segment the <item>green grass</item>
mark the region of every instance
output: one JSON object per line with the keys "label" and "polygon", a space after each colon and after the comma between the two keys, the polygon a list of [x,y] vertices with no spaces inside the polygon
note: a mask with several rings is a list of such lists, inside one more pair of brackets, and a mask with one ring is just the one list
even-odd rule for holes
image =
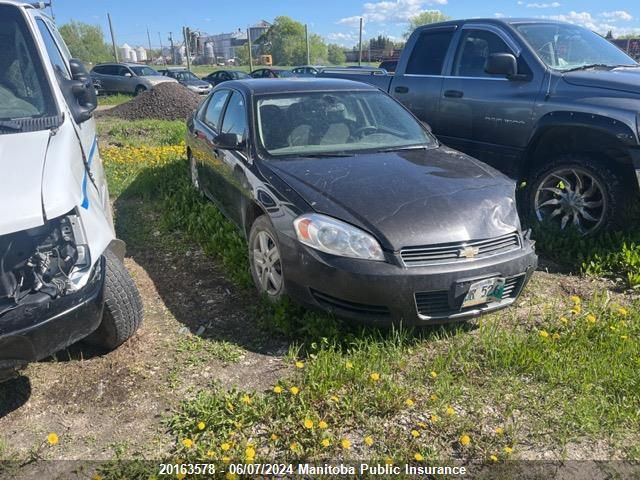
{"label": "green grass", "polygon": [[[565,295],[544,299],[545,305],[523,306],[483,318],[475,329],[471,324],[414,331],[355,327],[326,315],[309,312],[286,302],[273,306],[256,301],[252,307],[260,328],[257,336],[273,330],[290,338],[290,350],[284,361],[291,367],[266,391],[226,390],[217,385],[185,400],[165,423],[175,441],[170,460],[227,462],[359,459],[417,463],[416,454],[431,462],[468,461],[489,461],[493,454],[498,462],[519,457],[524,449],[561,455],[570,443],[603,441],[630,459],[638,459],[638,448],[626,448],[640,427],[640,302],[624,297],[625,306],[616,304],[605,294],[579,302]],[[140,159],[116,167],[106,163],[106,171],[121,199],[140,198],[157,213],[162,232],[176,232],[187,242],[196,242],[223,265],[230,279],[250,289],[245,240],[212,204],[191,189],[186,160],[179,155],[160,164]],[[591,275],[628,275],[638,271],[630,233],[596,239],[545,238],[541,242],[545,250]],[[209,345],[209,340],[195,337],[179,341],[178,351],[195,362],[203,351],[225,361],[233,361],[242,351],[233,345]],[[467,446],[459,442],[465,434],[471,439]],[[107,478],[120,478],[110,472]]]}
{"label": "green grass", "polygon": [[147,146],[166,146],[179,144],[184,142],[186,133],[186,126],[185,122],[180,120],[172,121],[158,120],[152,119],[131,121],[107,117],[102,117],[97,123],[98,134],[101,141],[101,145],[134,146],[146,145]]}
{"label": "green grass", "polygon": [[132,95],[124,94],[111,94],[107,95],[102,95],[98,96],[98,106],[114,106],[119,105],[128,101],[134,97]]}

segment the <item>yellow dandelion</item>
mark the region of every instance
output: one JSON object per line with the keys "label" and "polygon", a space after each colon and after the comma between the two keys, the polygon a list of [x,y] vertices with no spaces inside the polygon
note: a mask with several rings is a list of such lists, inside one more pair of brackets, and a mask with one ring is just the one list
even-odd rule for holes
{"label": "yellow dandelion", "polygon": [[351,441],[345,438],[341,440],[340,444],[343,449],[350,449],[351,445]]}
{"label": "yellow dandelion", "polygon": [[460,437],[459,441],[462,446],[467,446],[471,443],[471,439],[469,435],[468,435],[465,434]]}
{"label": "yellow dandelion", "polygon": [[186,476],[186,474],[182,473],[176,473],[176,479],[179,480],[183,480]]}
{"label": "yellow dandelion", "polygon": [[433,378],[433,379],[437,378],[438,374],[437,372],[433,371],[431,371],[430,374],[431,378]]}
{"label": "yellow dandelion", "polygon": [[337,396],[333,395],[330,398],[330,400],[334,402],[338,402],[339,400],[339,398]]}
{"label": "yellow dandelion", "polygon": [[232,472],[227,472],[225,475],[225,479],[228,480],[235,480],[238,478],[237,474],[236,474]]}
{"label": "yellow dandelion", "polygon": [[254,459],[256,454],[255,449],[251,447],[247,447],[245,451],[245,458],[250,461]]}
{"label": "yellow dandelion", "polygon": [[498,457],[494,454],[493,453],[490,457],[490,459],[492,462],[496,462],[498,461]]}
{"label": "yellow dandelion", "polygon": [[277,434],[273,433],[272,433],[270,437],[271,441],[277,441],[279,437],[278,436]]}
{"label": "yellow dandelion", "polygon": [[575,305],[580,305],[581,303],[581,299],[579,296],[573,295],[570,298],[570,299],[574,304]]}
{"label": "yellow dandelion", "polygon": [[304,367],[304,363],[301,361],[296,361],[295,363],[295,367],[299,369],[303,369]]}
{"label": "yellow dandelion", "polygon": [[374,439],[370,436],[366,436],[365,438],[364,436],[363,442],[368,446],[372,446],[374,442]]}
{"label": "yellow dandelion", "polygon": [[504,447],[503,451],[508,455],[509,455],[513,452],[513,448],[511,447],[505,446],[507,447]]}
{"label": "yellow dandelion", "polygon": [[435,423],[439,421],[440,419],[441,418],[437,415],[432,415],[430,416],[431,422]]}
{"label": "yellow dandelion", "polygon": [[628,314],[628,310],[623,307],[621,307],[617,309],[617,313],[622,316],[627,316]]}
{"label": "yellow dandelion", "polygon": [[587,322],[592,323],[596,323],[596,317],[592,314],[588,314],[585,318]]}
{"label": "yellow dandelion", "polygon": [[406,399],[404,403],[407,407],[412,407],[414,405],[414,401],[411,399]]}
{"label": "yellow dandelion", "polygon": [[571,314],[577,315],[581,313],[582,309],[580,305],[575,305],[570,311]]}
{"label": "yellow dandelion", "polygon": [[423,422],[417,422],[417,425],[421,428],[425,428],[428,426]]}
{"label": "yellow dandelion", "polygon": [[421,435],[420,434],[417,430],[411,430],[411,432],[410,432],[413,438],[417,438]]}
{"label": "yellow dandelion", "polygon": [[370,377],[371,381],[376,382],[380,380],[380,374],[376,372],[374,372],[370,374]]}
{"label": "yellow dandelion", "polygon": [[241,402],[245,404],[249,404],[251,403],[251,399],[249,395],[245,394],[240,398]]}
{"label": "yellow dandelion", "polygon": [[182,444],[185,448],[189,449],[193,447],[194,443],[191,439],[187,438],[186,438],[182,440]]}
{"label": "yellow dandelion", "polygon": [[438,396],[435,394],[431,394],[430,396],[430,400],[433,401],[434,401],[438,400]]}
{"label": "yellow dandelion", "polygon": [[539,333],[540,337],[544,338],[548,338],[549,337],[549,333],[545,330],[540,330]]}
{"label": "yellow dandelion", "polygon": [[499,435],[503,435],[504,433],[504,429],[502,427],[498,427],[495,429],[495,433]]}
{"label": "yellow dandelion", "polygon": [[223,463],[228,464],[230,463],[231,459],[231,458],[227,456],[223,456],[222,459],[221,459]]}
{"label": "yellow dandelion", "polygon": [[212,450],[208,450],[207,452],[207,456],[209,457],[213,457],[215,456],[215,452]]}
{"label": "yellow dandelion", "polygon": [[318,426],[320,429],[324,429],[323,430],[328,428],[328,425],[326,421],[322,420],[320,422],[319,420]]}
{"label": "yellow dandelion", "polygon": [[299,450],[299,444],[296,442],[292,442],[289,447],[291,451],[295,451],[294,452]]}
{"label": "yellow dandelion", "polygon": [[304,428],[309,429],[313,429],[314,425],[314,423],[311,419],[307,418],[305,418],[303,422]]}
{"label": "yellow dandelion", "polygon": [[446,410],[446,414],[449,416],[452,416],[456,414],[455,410],[450,406],[448,406]]}
{"label": "yellow dandelion", "polygon": [[561,323],[566,324],[568,323],[568,319],[565,317],[561,317],[560,319]]}
{"label": "yellow dandelion", "polygon": [[275,385],[273,389],[273,392],[277,394],[281,394],[283,392],[283,388],[279,385]]}
{"label": "yellow dandelion", "polygon": [[414,454],[414,458],[415,460],[420,462],[424,460],[424,456],[420,453],[418,452]]}
{"label": "yellow dandelion", "polygon": [[390,465],[394,464],[393,463],[393,459],[389,457],[386,457],[384,460],[385,464]]}
{"label": "yellow dandelion", "polygon": [[57,445],[59,442],[59,438],[57,434],[52,432],[48,434],[47,439],[48,444],[54,446],[52,445]]}
{"label": "yellow dandelion", "polygon": [[100,474],[96,473],[93,477],[92,480],[103,480],[103,478]]}
{"label": "yellow dandelion", "polygon": [[228,451],[231,447],[230,443],[224,442],[226,443],[222,443],[220,447],[222,451]]}
{"label": "yellow dandelion", "polygon": [[626,335],[621,335],[620,338],[622,340],[627,340],[628,338],[628,336]]}
{"label": "yellow dandelion", "polygon": [[330,446],[331,444],[330,440],[327,438],[325,438],[320,442],[322,447],[326,448]]}
{"label": "yellow dandelion", "polygon": [[346,361],[345,366],[346,369],[353,369],[353,363],[350,361]]}
{"label": "yellow dandelion", "polygon": [[294,386],[292,386],[289,390],[292,395],[298,395],[299,391],[300,391],[298,387]]}
{"label": "yellow dandelion", "polygon": [[205,429],[206,428],[206,424],[202,421],[197,424],[197,426],[198,430],[202,430],[201,431]]}
{"label": "yellow dandelion", "polygon": [[552,336],[553,339],[556,340],[560,339],[560,334],[556,332]]}

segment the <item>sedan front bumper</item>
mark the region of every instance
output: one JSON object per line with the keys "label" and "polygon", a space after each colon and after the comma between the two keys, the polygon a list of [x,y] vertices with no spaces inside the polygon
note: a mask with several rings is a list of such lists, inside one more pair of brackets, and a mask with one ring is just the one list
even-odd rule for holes
{"label": "sedan front bumper", "polygon": [[88,284],[80,290],[56,299],[47,298],[45,294],[27,303],[22,304],[0,316],[0,380],[9,376],[12,371],[32,362],[45,358],[58,351],[71,345],[84,338],[97,329],[102,319],[105,266],[104,257],[95,266]]}
{"label": "sedan front bumper", "polygon": [[[506,307],[514,303],[537,267],[537,256],[534,251],[532,242],[525,240],[522,248],[496,256],[470,261],[410,268],[397,264],[337,257],[314,250],[281,233],[279,238],[287,292],[293,298],[306,306],[332,312],[338,316],[379,324],[428,325],[464,320]],[[471,284],[477,281],[496,277],[506,279],[505,288],[502,300],[473,307],[461,308],[462,301]]]}

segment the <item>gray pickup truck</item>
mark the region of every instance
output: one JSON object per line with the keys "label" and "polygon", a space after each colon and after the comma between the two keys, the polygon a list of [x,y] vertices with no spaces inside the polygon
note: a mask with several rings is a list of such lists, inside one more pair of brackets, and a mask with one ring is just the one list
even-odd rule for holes
{"label": "gray pickup truck", "polygon": [[474,19],[426,25],[412,32],[393,76],[381,70],[328,69],[319,75],[364,81],[390,93],[430,127],[443,143],[480,159],[519,180],[526,180],[526,188],[521,192],[524,210],[535,220],[553,222],[563,229],[573,226],[584,235],[620,225],[640,185],[640,65],[608,41],[593,32],[572,24],[536,19]]}

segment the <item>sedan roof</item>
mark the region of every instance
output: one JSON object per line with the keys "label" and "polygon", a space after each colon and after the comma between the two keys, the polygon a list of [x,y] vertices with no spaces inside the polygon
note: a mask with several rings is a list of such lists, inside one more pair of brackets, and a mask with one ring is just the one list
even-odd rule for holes
{"label": "sedan roof", "polygon": [[379,90],[375,87],[365,83],[343,79],[325,78],[317,78],[302,77],[298,78],[274,79],[252,79],[236,80],[225,82],[223,88],[234,88],[242,91],[250,95],[256,95],[276,93],[306,92],[329,91],[374,91]]}

